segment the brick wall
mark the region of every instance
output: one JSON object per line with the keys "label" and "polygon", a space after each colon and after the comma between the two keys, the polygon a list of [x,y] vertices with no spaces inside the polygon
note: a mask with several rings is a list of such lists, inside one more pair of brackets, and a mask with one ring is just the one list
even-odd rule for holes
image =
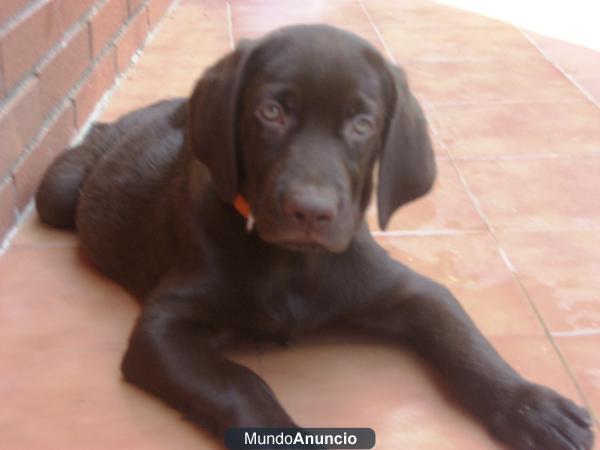
{"label": "brick wall", "polygon": [[17,221],[31,198],[45,169],[52,159],[70,144],[78,131],[85,125],[99,100],[127,68],[137,50],[142,47],[149,33],[158,23],[174,0],[0,0],[0,244],[6,234]]}

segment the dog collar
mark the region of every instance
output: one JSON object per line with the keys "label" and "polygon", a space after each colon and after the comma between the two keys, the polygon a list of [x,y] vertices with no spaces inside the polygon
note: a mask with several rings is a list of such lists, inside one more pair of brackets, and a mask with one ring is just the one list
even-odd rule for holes
{"label": "dog collar", "polygon": [[238,194],[234,200],[233,204],[235,208],[246,220],[246,228],[249,233],[252,230],[254,225],[254,218],[249,204],[245,198],[242,195]]}

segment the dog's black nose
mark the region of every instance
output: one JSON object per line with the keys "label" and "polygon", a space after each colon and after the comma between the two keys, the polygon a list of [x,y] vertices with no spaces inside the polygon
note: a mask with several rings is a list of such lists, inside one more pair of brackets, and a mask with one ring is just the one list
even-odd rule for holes
{"label": "dog's black nose", "polygon": [[335,197],[332,193],[315,188],[308,188],[297,191],[288,193],[284,198],[283,203],[283,210],[285,214],[292,218],[298,225],[307,229],[314,228],[316,229],[325,227],[334,220],[337,214],[337,203]]}

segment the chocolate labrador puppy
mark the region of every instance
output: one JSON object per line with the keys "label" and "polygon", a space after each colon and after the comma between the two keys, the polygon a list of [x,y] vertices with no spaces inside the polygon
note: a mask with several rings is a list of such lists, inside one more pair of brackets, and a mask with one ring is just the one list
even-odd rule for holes
{"label": "chocolate labrador puppy", "polygon": [[424,116],[400,69],[389,64],[369,43],[350,33],[326,26],[297,26],[280,29],[259,40],[245,42],[210,68],[197,84],[191,98],[166,101],[129,113],[114,124],[97,124],[83,143],[58,158],[46,173],[37,194],[37,207],[42,220],[56,226],[77,228],[83,249],[99,269],[134,293],[144,304],[121,366],[125,379],[157,396],[218,435],[230,427],[297,427],[270,389],[256,373],[225,358],[223,349],[246,339],[286,340],[320,329],[345,329],[409,343],[438,370],[464,407],[479,418],[496,438],[519,450],[582,450],[591,448],[593,439],[589,413],[550,389],[525,380],[503,360],[480,333],[448,289],[392,259],[371,237],[363,216],[372,192],[374,167],[378,163],[377,197],[380,227],[385,227],[394,210],[428,192],[435,178],[435,165]]}

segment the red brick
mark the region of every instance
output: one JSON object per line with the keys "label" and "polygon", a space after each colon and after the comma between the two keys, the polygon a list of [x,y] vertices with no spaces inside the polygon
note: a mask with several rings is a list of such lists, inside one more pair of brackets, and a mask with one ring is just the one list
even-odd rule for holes
{"label": "red brick", "polygon": [[50,48],[58,42],[63,32],[62,18],[56,1],[45,0],[39,6],[32,8],[24,18],[3,32],[0,36],[0,42],[6,87],[7,92],[29,71]]}
{"label": "red brick", "polygon": [[149,24],[152,30],[162,18],[165,14],[168,7],[172,4],[174,0],[149,0],[148,6],[148,10]]}
{"label": "red brick", "polygon": [[117,69],[121,74],[128,66],[134,53],[139,49],[146,39],[148,31],[148,27],[145,12],[144,10],[140,10],[138,14],[133,19],[117,43]]}
{"label": "red brick", "polygon": [[0,180],[8,173],[10,168],[20,153],[21,148],[18,137],[15,132],[13,122],[10,118],[0,119],[0,140],[2,147],[0,154]]}
{"label": "red brick", "polygon": [[76,118],[76,127],[79,128],[83,125],[93,110],[98,101],[102,96],[113,84],[116,76],[115,57],[114,51],[111,51],[100,60],[90,76],[75,95],[74,99]]}
{"label": "red brick", "polygon": [[74,109],[72,104],[67,104],[58,117],[45,133],[42,139],[38,145],[38,147],[43,146],[50,150],[52,160],[59,155],[67,148],[68,148],[76,132],[74,125]]}
{"label": "red brick", "polygon": [[69,104],[62,112],[58,118],[46,131],[40,142],[36,146],[27,158],[20,162],[14,171],[14,177],[16,189],[16,202],[18,210],[21,212],[33,195],[48,165],[53,161],[54,157],[61,153],[70,143],[74,134],[74,129],[73,125],[74,121],[72,104]]}
{"label": "red brick", "polygon": [[31,0],[2,0],[2,6],[0,9],[0,26],[8,19],[14,16],[18,12],[23,9],[29,3],[31,3]]}
{"label": "red brick", "polygon": [[42,106],[42,110],[47,115],[56,105],[60,103],[66,94],[81,77],[88,66],[91,62],[89,44],[89,36],[87,29],[83,28],[74,36],[64,46],[40,71],[40,87]]}
{"label": "red brick", "polygon": [[13,183],[11,177],[5,177],[4,181],[0,183],[0,244],[16,220],[15,195]]}
{"label": "red brick", "polygon": [[134,14],[138,9],[145,1],[146,0],[128,0],[128,11],[130,16]]}
{"label": "red brick", "polygon": [[92,17],[90,27],[91,31],[92,51],[94,58],[100,53],[107,43],[111,41],[116,32],[120,30],[126,20],[128,15],[127,4],[127,0],[110,0]]}
{"label": "red brick", "polygon": [[92,7],[96,0],[60,0],[60,12],[62,16],[65,28],[69,27],[85,13]]}
{"label": "red brick", "polygon": [[0,111],[0,141],[2,145],[2,150],[0,153],[0,178],[4,175],[13,164],[18,156],[35,137],[43,120],[41,112],[40,103],[39,85],[37,79],[32,79],[20,89],[19,93]]}

